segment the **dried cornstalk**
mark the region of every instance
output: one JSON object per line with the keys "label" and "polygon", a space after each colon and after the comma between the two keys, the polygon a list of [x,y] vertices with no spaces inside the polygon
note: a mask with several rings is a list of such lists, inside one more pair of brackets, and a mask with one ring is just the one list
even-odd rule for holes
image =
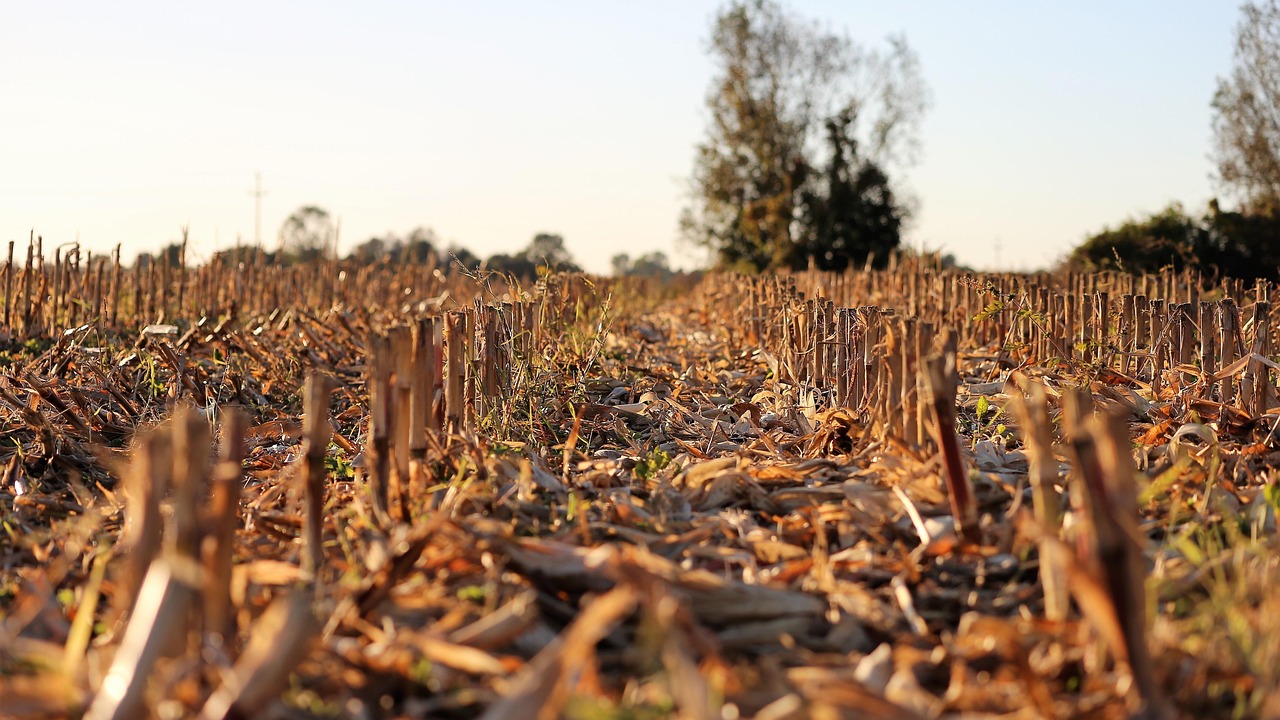
{"label": "dried cornstalk", "polygon": [[145,436],[137,449],[125,477],[125,520],[118,555],[123,559],[112,600],[115,612],[121,616],[127,614],[134,603],[152,561],[160,551],[163,532],[160,498],[168,489],[172,467],[170,460],[171,449],[168,433],[157,431]]}
{"label": "dried cornstalk", "polygon": [[210,435],[208,423],[203,414],[187,408],[177,414],[172,421],[173,441],[173,531],[170,537],[173,549],[183,560],[198,561],[201,540],[202,525],[199,511],[204,505],[208,483],[210,452]]}
{"label": "dried cornstalk", "polygon": [[304,434],[303,455],[306,472],[305,552],[303,566],[307,572],[314,575],[324,566],[324,555],[322,535],[324,520],[323,508],[324,504],[326,472],[324,465],[325,456],[332,430],[329,420],[329,404],[331,384],[324,376],[312,374],[307,377],[304,388]]}
{"label": "dried cornstalk", "polygon": [[8,246],[8,254],[5,269],[5,282],[4,299],[5,303],[4,320],[4,326],[7,332],[13,332],[12,317],[12,313],[13,297],[12,293],[13,271],[13,261],[15,241],[9,241]]}
{"label": "dried cornstalk", "polygon": [[967,541],[976,544],[982,541],[979,523],[979,516],[976,498],[961,457],[955,422],[955,380],[954,357],[932,356],[926,360],[926,383],[934,416],[936,437],[943,460],[944,479],[956,525],[957,533]]}
{"label": "dried cornstalk", "polygon": [[288,596],[275,601],[253,628],[249,645],[232,670],[230,677],[206,702],[200,712],[202,720],[228,720],[258,716],[287,686],[289,676],[306,655],[310,647],[319,636],[320,625],[312,609],[310,593],[295,591]]}
{"label": "dried cornstalk", "polygon": [[466,416],[463,408],[466,373],[465,362],[467,346],[465,313],[457,311],[447,314],[444,329],[444,338],[447,354],[444,379],[444,398],[446,429],[451,432],[458,432],[462,430],[462,422]]}
{"label": "dried cornstalk", "polygon": [[481,720],[497,720],[514,717],[529,717],[548,720],[558,717],[571,688],[565,681],[566,675],[575,670],[580,671],[592,658],[596,644],[633,610],[638,599],[638,593],[628,585],[620,585],[597,598],[583,609],[571,625],[552,643],[535,656],[513,680],[506,696],[489,706]]}
{"label": "dried cornstalk", "polygon": [[174,563],[161,559],[152,563],[143,584],[122,641],[99,690],[85,714],[86,720],[128,720],[145,716],[145,694],[147,682],[156,663],[176,637],[184,637],[198,578],[196,566],[177,557]]}
{"label": "dried cornstalk", "polygon": [[421,320],[413,327],[411,368],[409,408],[409,425],[408,450],[410,457],[409,479],[409,495],[420,493],[423,488],[423,463],[427,446],[427,430],[434,384],[434,342],[432,326],[429,321]]}
{"label": "dried cornstalk", "polygon": [[239,409],[232,409],[224,412],[218,461],[212,474],[213,485],[210,506],[205,522],[208,531],[203,541],[202,552],[206,580],[203,600],[205,632],[225,643],[234,635],[231,611],[232,605],[230,593],[235,531],[239,523],[239,504],[243,486],[244,435],[247,428],[247,418]]}
{"label": "dried cornstalk", "polygon": [[1162,705],[1163,692],[1157,683],[1147,641],[1146,562],[1137,525],[1137,490],[1134,482],[1135,470],[1130,452],[1130,442],[1126,422],[1119,416],[1094,414],[1085,427],[1096,454],[1084,454],[1080,463],[1080,475],[1089,493],[1088,506],[1094,532],[1095,559],[1123,633],[1124,647],[1114,649],[1129,664],[1142,700],[1160,717],[1168,715]]}
{"label": "dried cornstalk", "polygon": [[381,522],[389,517],[389,479],[390,453],[389,438],[391,420],[390,413],[390,383],[389,344],[385,335],[373,332],[367,339],[368,354],[366,372],[366,380],[370,411],[370,427],[366,463],[368,470],[367,481],[372,495],[374,511]]}
{"label": "dried cornstalk", "polygon": [[[1058,493],[1055,487],[1058,477],[1058,462],[1054,452],[1047,398],[1043,384],[1022,379],[1023,394],[1012,403],[1029,459],[1029,480],[1031,485],[1035,518],[1044,532],[1056,535],[1061,525]],[[1065,620],[1069,611],[1069,597],[1065,569],[1057,551],[1057,545],[1041,541],[1039,548],[1040,558],[1040,575],[1045,601],[1045,616],[1053,621]]]}
{"label": "dried cornstalk", "polygon": [[406,326],[396,326],[389,331],[390,349],[394,371],[394,384],[391,397],[392,403],[391,411],[392,427],[391,454],[393,459],[392,468],[392,483],[399,506],[400,519],[407,519],[409,507],[409,481],[413,417],[412,394],[412,377],[414,370],[413,330]]}

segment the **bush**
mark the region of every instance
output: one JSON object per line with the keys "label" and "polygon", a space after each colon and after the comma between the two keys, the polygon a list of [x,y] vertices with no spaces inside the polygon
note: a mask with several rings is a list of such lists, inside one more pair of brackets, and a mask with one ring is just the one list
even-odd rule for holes
{"label": "bush", "polygon": [[1072,252],[1065,263],[1069,268],[1086,271],[1113,270],[1135,273],[1153,273],[1168,270],[1179,271],[1186,268],[1197,268],[1208,274],[1251,279],[1263,278],[1275,280],[1280,276],[1280,216],[1273,214],[1246,214],[1239,212],[1223,212],[1214,200],[1202,218],[1191,217],[1177,202],[1143,219],[1132,219],[1113,229],[1109,227],[1089,238]]}

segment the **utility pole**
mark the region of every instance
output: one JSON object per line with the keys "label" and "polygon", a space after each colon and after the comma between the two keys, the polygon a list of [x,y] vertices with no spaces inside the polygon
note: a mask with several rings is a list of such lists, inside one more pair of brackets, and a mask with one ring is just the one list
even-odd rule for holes
{"label": "utility pole", "polygon": [[262,199],[266,194],[261,185],[261,177],[260,173],[255,173],[255,188],[250,194],[255,200],[255,246],[260,249],[262,247],[261,242],[261,209]]}

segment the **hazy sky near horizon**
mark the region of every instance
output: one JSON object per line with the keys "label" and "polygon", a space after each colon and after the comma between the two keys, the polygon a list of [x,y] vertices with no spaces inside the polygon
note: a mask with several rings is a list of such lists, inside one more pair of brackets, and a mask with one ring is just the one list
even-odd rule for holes
{"label": "hazy sky near horizon", "polygon": [[[372,0],[364,3],[238,2],[7,3],[0,7],[0,243],[43,234],[46,247],[76,240],[98,253],[122,243],[126,259],[177,239],[186,225],[196,257],[254,238],[254,172],[263,177],[262,236],[270,248],[286,215],[303,204],[320,205],[340,219],[344,250],[370,237],[425,226],[481,255],[519,250],[538,231],[556,232],[587,269],[605,273],[614,254],[665,250],[679,265],[701,264],[706,253],[675,241],[694,152],[707,122],[704,100],[714,69],[704,49],[717,1],[665,0],[633,4],[578,1],[445,3]],[[921,202],[907,242],[945,250],[977,268],[1029,269],[1050,264],[1091,232],[1178,200],[1197,212],[1214,193],[1209,105],[1217,79],[1229,71],[1239,2],[874,2],[797,0],[788,7],[874,47],[899,32],[918,53],[933,103],[923,126],[921,159],[904,180]]]}

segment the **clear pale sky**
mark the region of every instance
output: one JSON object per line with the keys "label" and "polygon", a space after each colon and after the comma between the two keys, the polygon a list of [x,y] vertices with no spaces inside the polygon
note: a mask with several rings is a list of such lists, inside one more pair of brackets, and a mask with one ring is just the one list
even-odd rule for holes
{"label": "clear pale sky", "polygon": [[[663,250],[684,267],[705,261],[704,252],[675,242],[694,146],[705,127],[704,98],[713,69],[704,49],[716,3],[704,0],[644,2],[375,2],[5,3],[0,8],[0,242],[42,234],[47,247],[76,240],[99,253],[123,242],[126,260],[178,238],[185,224],[197,257],[254,237],[253,173],[264,177],[263,240],[271,248],[284,217],[302,204],[318,204],[340,218],[343,250],[377,234],[426,226],[482,255],[519,250],[540,230],[561,233],[570,251],[590,270],[607,272],[612,254]],[[922,159],[905,180],[921,203],[907,241],[945,250],[976,267],[1029,269],[1050,264],[1091,232],[1178,199],[1197,212],[1213,194],[1209,105],[1217,77],[1228,73],[1238,2],[862,2],[803,0],[789,6],[871,46],[900,31],[918,53],[934,102],[924,125]]]}

